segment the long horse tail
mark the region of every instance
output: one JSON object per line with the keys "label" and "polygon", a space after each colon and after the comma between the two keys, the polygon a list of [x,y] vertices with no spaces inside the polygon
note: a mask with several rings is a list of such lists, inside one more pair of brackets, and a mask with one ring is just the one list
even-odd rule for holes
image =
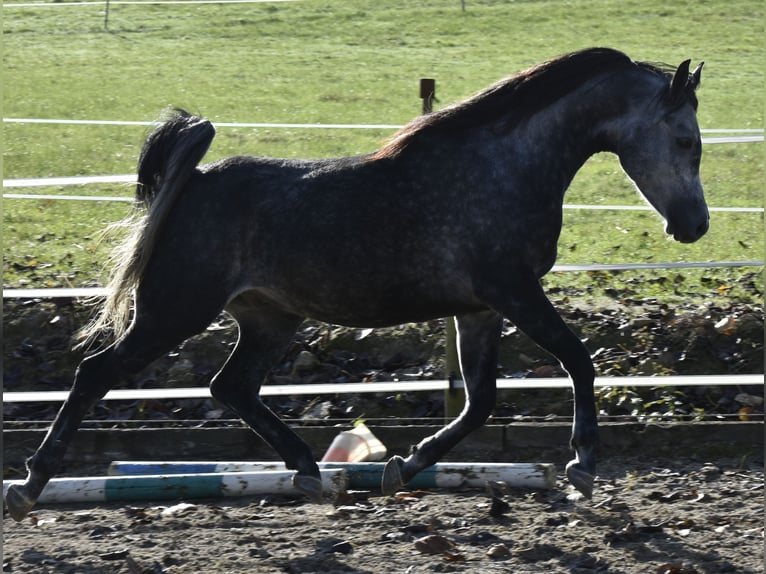
{"label": "long horse tail", "polygon": [[149,134],[142,148],[138,161],[136,194],[137,208],[135,213],[115,226],[129,229],[127,238],[112,254],[112,273],[108,284],[106,300],[96,318],[78,332],[79,346],[88,346],[97,339],[111,335],[112,340],[117,340],[123,336],[129,327],[134,290],[140,283],[156,243],[158,233],[176,200],[207,151],[215,135],[215,128],[209,120],[191,114],[177,108]]}

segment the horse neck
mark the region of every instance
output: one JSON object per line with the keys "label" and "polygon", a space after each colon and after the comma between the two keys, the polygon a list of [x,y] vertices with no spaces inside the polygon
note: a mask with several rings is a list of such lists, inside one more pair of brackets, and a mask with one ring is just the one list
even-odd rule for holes
{"label": "horse neck", "polygon": [[582,86],[559,100],[554,104],[530,117],[508,135],[508,142],[512,142],[513,154],[523,150],[523,164],[546,180],[546,187],[563,195],[576,173],[591,156],[602,151],[615,152],[615,142],[621,132],[628,128],[637,107],[635,101],[639,90],[631,93],[625,87],[625,83],[633,79],[617,75],[613,77],[602,77]]}

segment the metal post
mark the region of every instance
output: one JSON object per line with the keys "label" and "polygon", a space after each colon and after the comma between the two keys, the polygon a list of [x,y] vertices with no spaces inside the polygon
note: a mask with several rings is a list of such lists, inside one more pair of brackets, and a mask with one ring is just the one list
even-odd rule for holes
{"label": "metal post", "polygon": [[431,113],[434,99],[435,99],[435,79],[420,79],[420,97],[423,101],[423,114]]}

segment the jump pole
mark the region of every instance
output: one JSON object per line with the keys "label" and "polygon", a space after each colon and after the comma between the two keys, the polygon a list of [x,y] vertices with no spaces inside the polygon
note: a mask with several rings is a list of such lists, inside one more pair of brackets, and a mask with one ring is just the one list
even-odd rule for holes
{"label": "jump pole", "polygon": [[[168,500],[202,498],[220,498],[277,494],[300,494],[292,485],[293,471],[288,471],[283,469],[251,472],[224,472],[165,474],[156,474],[137,476],[99,476],[51,479],[38,499],[38,503],[97,502],[139,500]],[[320,471],[325,492],[332,495],[348,488],[348,479],[343,469],[325,469]],[[24,482],[19,480],[3,481],[3,497],[10,485]]]}
{"label": "jump pole", "polygon": [[[407,484],[409,488],[425,489],[432,488],[483,488],[487,481],[502,481],[513,487],[544,489],[553,489],[556,481],[556,466],[551,463],[472,463],[447,462],[436,464],[423,470]],[[263,472],[285,469],[284,463],[276,461],[260,462],[218,462],[200,461],[196,462],[168,461],[161,462],[151,461],[115,461],[110,464],[108,471],[109,475],[128,475],[157,474],[170,475],[174,473],[192,474],[197,473]],[[348,487],[354,489],[376,489],[380,486],[385,463],[369,462],[354,463],[332,462],[319,462],[319,466],[322,472],[329,470],[343,470],[348,478]]]}

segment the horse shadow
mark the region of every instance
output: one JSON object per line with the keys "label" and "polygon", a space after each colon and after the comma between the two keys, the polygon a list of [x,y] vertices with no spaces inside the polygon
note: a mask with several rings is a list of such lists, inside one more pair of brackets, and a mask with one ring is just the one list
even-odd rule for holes
{"label": "horse shadow", "polygon": [[[291,558],[283,562],[282,567],[284,572],[291,574],[303,574],[309,572],[320,572],[323,574],[332,574],[336,573],[351,574],[374,574],[370,571],[352,567],[339,560],[337,553],[332,550],[332,546],[344,542],[342,539],[331,539],[324,542],[309,555]],[[354,551],[349,548],[352,553]]]}
{"label": "horse shadow", "polygon": [[[577,508],[577,517],[589,523],[597,525],[604,532],[603,545],[619,546],[624,552],[635,556],[635,564],[651,562],[673,563],[706,564],[711,561],[710,548],[696,548],[691,541],[687,542],[672,535],[668,527],[643,524],[643,520],[633,517],[633,513],[627,509],[611,515],[606,515],[587,507]],[[724,556],[717,554],[715,560],[720,572],[739,572],[739,567]],[[623,570],[617,570],[610,567],[609,574],[623,574]]]}

